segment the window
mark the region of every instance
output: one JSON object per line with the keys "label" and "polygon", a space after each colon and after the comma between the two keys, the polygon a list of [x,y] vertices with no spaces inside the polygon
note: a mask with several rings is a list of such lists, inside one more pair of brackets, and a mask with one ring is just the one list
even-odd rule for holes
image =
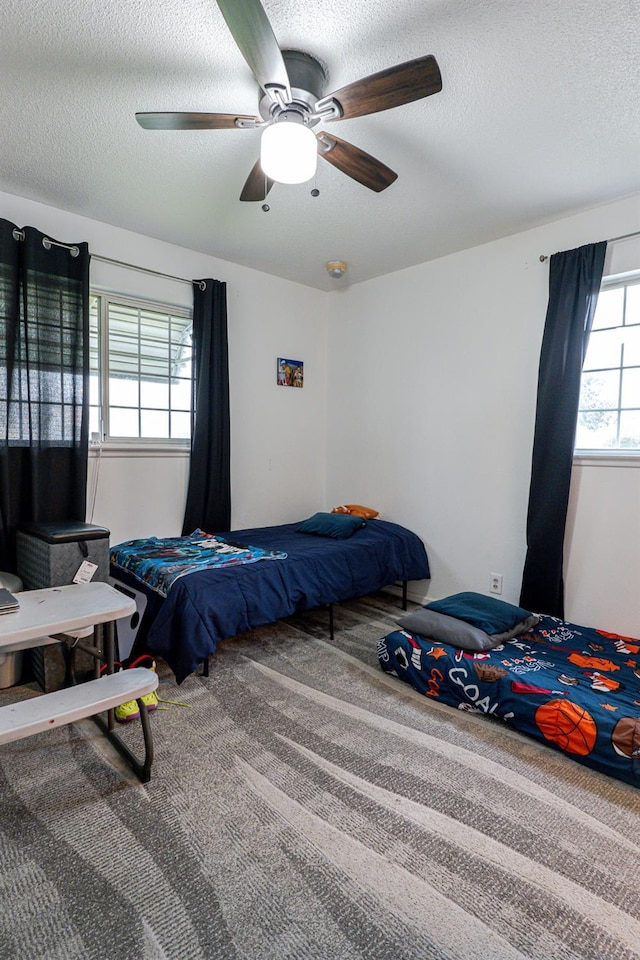
{"label": "window", "polygon": [[640,454],[640,274],[630,278],[602,283],[582,374],[576,441],[576,449],[587,451],[620,451]]}
{"label": "window", "polygon": [[189,441],[191,429],[191,343],[192,321],[190,312],[109,295],[93,294],[90,299],[90,432],[97,433],[103,440],[150,441]]}

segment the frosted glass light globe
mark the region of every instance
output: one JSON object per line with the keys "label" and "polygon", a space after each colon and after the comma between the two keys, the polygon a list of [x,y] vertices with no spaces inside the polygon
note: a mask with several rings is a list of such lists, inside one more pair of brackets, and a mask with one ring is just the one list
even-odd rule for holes
{"label": "frosted glass light globe", "polygon": [[260,164],[265,175],[276,182],[291,184],[306,182],[315,175],[317,163],[317,145],[316,136],[310,128],[301,123],[289,121],[279,121],[267,127],[262,134]]}

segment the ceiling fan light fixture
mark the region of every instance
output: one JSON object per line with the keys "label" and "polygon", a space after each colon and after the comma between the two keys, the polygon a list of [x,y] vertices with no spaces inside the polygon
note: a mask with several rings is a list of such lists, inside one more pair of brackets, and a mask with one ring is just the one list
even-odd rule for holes
{"label": "ceiling fan light fixture", "polygon": [[311,179],[316,174],[317,160],[317,142],[315,133],[301,121],[284,119],[267,126],[262,134],[260,164],[265,175],[276,182],[291,184],[302,183]]}

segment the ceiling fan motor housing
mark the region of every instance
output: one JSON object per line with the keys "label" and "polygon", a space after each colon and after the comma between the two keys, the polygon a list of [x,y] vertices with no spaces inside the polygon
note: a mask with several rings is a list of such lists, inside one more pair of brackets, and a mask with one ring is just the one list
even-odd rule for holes
{"label": "ceiling fan motor housing", "polygon": [[[317,101],[321,99],[324,94],[327,78],[326,71],[317,59],[301,51],[293,50],[283,50],[282,53],[290,83],[292,99],[290,106],[298,110],[303,115],[313,112]],[[281,109],[271,96],[260,89],[261,97],[259,104],[259,112],[264,120],[271,120]],[[308,125],[313,125],[319,121],[315,120]]]}

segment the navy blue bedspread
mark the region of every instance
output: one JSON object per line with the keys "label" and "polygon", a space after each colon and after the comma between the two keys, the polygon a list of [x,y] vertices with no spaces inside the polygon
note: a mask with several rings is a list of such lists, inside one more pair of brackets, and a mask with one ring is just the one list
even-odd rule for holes
{"label": "navy blue bedspread", "polygon": [[543,616],[535,628],[490,651],[475,654],[398,628],[378,642],[378,655],[382,669],[399,677],[426,696],[456,708],[490,715],[562,752],[577,761],[637,787],[640,783],[640,640]]}
{"label": "navy blue bedspread", "polygon": [[375,519],[347,539],[339,540],[295,532],[298,523],[233,531],[220,534],[230,540],[288,554],[286,559],[195,572],[176,580],[164,600],[116,568],[112,570],[114,576],[148,594],[148,601],[144,641],[145,648],[165,659],[180,683],[213,653],[221,640],[291,615],[296,612],[366,595],[401,580],[422,580],[430,577],[427,555],[422,541],[412,532],[399,525]]}

